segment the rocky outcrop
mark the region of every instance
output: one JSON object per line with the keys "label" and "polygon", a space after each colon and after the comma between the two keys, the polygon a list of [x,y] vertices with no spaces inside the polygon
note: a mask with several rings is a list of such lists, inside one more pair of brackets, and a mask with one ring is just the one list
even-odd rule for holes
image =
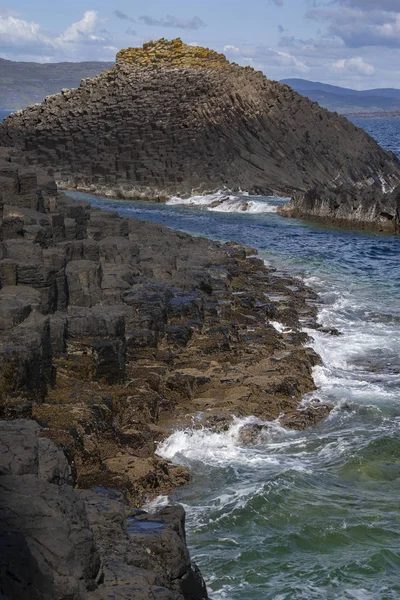
{"label": "rocky outcrop", "polygon": [[376,230],[391,233],[400,233],[400,186],[389,192],[382,191],[382,187],[371,182],[369,187],[361,189],[355,186],[348,186],[344,185],[329,189],[318,187],[296,195],[291,202],[279,208],[280,214],[284,216],[314,219],[322,222],[347,228]]}
{"label": "rocky outcrop", "polygon": [[[104,212],[59,193],[52,179],[24,164],[24,157],[3,147],[0,158],[1,197],[0,248],[0,420],[0,508],[2,515],[0,554],[0,594],[11,600],[72,600],[131,599],[200,600],[207,597],[202,577],[191,563],[185,543],[183,511],[178,507],[166,508],[151,516],[131,509],[188,481],[187,471],[155,455],[157,443],[179,425],[194,424],[222,429],[229,427],[234,416],[256,415],[264,420],[278,420],[287,427],[302,428],[319,422],[330,410],[316,399],[299,408],[303,395],[314,390],[312,368],[320,359],[307,345],[307,335],[301,332],[302,325],[315,326],[315,294],[300,282],[267,267],[255,256],[256,250],[235,244],[222,244],[176,232],[159,225],[120,217],[114,212]],[[254,436],[244,432],[243,439],[251,443]]]}
{"label": "rocky outcrop", "polygon": [[192,564],[186,546],[183,509],[179,506],[164,508],[153,514],[130,509],[120,494],[105,490],[85,491],[73,489],[71,469],[64,454],[48,439],[40,437],[40,428],[33,420],[0,421],[0,509],[2,517],[0,525],[0,595],[5,600],[117,600],[185,600],[207,600],[207,592],[204,582],[196,566]]}
{"label": "rocky outcrop", "polygon": [[[29,163],[46,167],[62,185],[128,198],[163,199],[172,195],[189,195],[223,188],[240,189],[267,194],[290,195],[318,185],[334,187],[342,183],[364,187],[371,178],[391,186],[400,181],[400,164],[396,157],[380,148],[366,133],[338,115],[330,113],[286,86],[269,80],[260,72],[229,63],[224,56],[203,48],[184,45],[180,40],[161,41],[122,51],[117,56],[116,66],[94,78],[84,80],[78,88],[49,97],[42,103],[8,117],[0,128],[0,142],[4,145],[13,145],[25,150]],[[73,224],[65,223],[68,233]]]}
{"label": "rocky outcrop", "polygon": [[[171,423],[183,422],[194,413],[204,414],[204,422],[228,425],[233,414],[240,416],[253,414],[268,420],[284,415],[304,426],[304,414],[296,412],[301,395],[314,389],[312,369],[317,357],[303,345],[306,338],[300,331],[302,319],[313,324],[315,295],[296,281],[265,267],[252,250],[191,237],[155,224],[123,218],[112,212],[103,212],[58,192],[52,180],[23,166],[23,157],[3,149],[0,174],[3,179],[2,214],[0,253],[0,416],[7,419],[21,417],[36,418],[46,436],[66,451],[80,487],[102,486],[122,490],[133,504],[140,505],[147,498],[165,492],[187,481],[187,472],[154,455],[155,447]],[[317,405],[306,418],[310,424],[324,415],[325,408]],[[18,219],[19,227],[9,228],[9,219]],[[281,323],[279,332],[272,323]]]}

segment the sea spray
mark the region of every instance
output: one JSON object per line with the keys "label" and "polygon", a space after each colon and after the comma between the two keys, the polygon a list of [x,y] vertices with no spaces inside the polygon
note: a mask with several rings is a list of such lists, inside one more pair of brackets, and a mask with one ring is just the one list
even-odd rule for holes
{"label": "sea spray", "polygon": [[247,213],[251,214],[276,213],[279,205],[288,200],[272,196],[271,197],[251,196],[244,192],[235,194],[229,191],[220,190],[216,193],[202,196],[197,195],[187,198],[172,197],[165,203],[170,206],[193,206],[200,207],[212,212],[231,213]]}

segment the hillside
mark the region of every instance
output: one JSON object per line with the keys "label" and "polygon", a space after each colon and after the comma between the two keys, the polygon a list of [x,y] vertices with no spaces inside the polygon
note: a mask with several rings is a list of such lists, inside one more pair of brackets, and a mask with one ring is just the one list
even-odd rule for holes
{"label": "hillside", "polygon": [[326,109],[343,114],[372,113],[400,111],[400,89],[388,88],[364,90],[360,91],[301,79],[285,79],[280,82],[287,85],[301,94],[318,103]]}
{"label": "hillside", "polygon": [[267,194],[290,195],[318,184],[335,186],[342,183],[363,187],[373,181],[390,185],[400,181],[400,162],[391,154],[386,152],[364,132],[342,117],[328,112],[284,85],[267,79],[262,73],[229,62],[223,55],[204,48],[187,46],[178,39],[172,41],[162,40],[118,52],[116,67],[91,79],[84,80],[79,88],[47,98],[44,103],[12,115],[0,125],[0,143],[25,149],[29,162],[46,167],[64,187],[73,187],[119,197],[163,200],[173,195],[189,196],[225,188]]}
{"label": "hillside", "polygon": [[16,62],[0,58],[0,110],[18,110],[35,103],[42,102],[47,95],[58,93],[64,88],[72,88],[77,87],[82,79],[95,76],[102,71],[111,67],[114,63],[98,62],[91,62],[71,63],[67,62],[42,64],[33,62]]}

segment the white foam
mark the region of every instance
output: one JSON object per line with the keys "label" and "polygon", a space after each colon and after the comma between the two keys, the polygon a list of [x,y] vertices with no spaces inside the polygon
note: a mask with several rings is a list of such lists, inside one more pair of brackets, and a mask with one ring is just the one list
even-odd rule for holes
{"label": "white foam", "polygon": [[198,195],[187,198],[172,197],[165,203],[168,205],[181,205],[202,207],[210,211],[216,212],[235,213],[247,213],[251,214],[272,213],[277,212],[278,205],[283,200],[276,197],[266,197],[250,196],[245,192],[234,194],[228,191],[221,190],[213,194],[203,195]]}
{"label": "white foam", "polygon": [[155,512],[160,509],[170,505],[171,503],[169,496],[163,495],[159,496],[153,500],[145,504],[143,508],[147,511],[150,512]]}
{"label": "white foam", "polygon": [[391,359],[393,363],[400,352],[400,338],[397,324],[375,322],[370,320],[370,299],[354,290],[345,288],[333,281],[328,284],[318,276],[312,275],[304,281],[318,291],[323,302],[318,315],[318,322],[325,327],[336,328],[343,334],[337,337],[319,331],[304,329],[313,340],[311,346],[323,360],[323,366],[315,367],[313,373],[315,382],[322,397],[332,402],[339,402],[344,399],[364,404],[371,402],[378,406],[381,402],[395,401],[399,375],[386,372],[380,373]]}
{"label": "white foam", "polygon": [[[240,430],[247,424],[260,423],[260,421],[252,417],[242,419],[235,419],[233,424],[227,431],[219,433],[206,428],[196,429],[189,428],[184,430],[177,431],[159,445],[157,449],[157,454],[166,459],[182,462],[197,460],[209,465],[213,465],[240,463],[258,462],[263,459],[259,458],[239,443]],[[268,463],[269,458],[265,457]]]}
{"label": "white foam", "polygon": [[287,327],[281,323],[276,321],[270,321],[269,323],[280,333],[292,333],[293,330]]}
{"label": "white foam", "polygon": [[[264,422],[254,416],[239,419],[235,418],[230,428],[223,432],[216,432],[206,428],[180,430],[175,432],[167,439],[160,443],[157,449],[157,454],[176,463],[190,465],[194,462],[200,462],[206,465],[213,466],[229,465],[233,466],[238,465],[254,468],[280,465],[280,457],[265,453],[265,449],[267,445],[275,449],[293,437],[298,433],[286,429],[281,426],[278,420],[270,422]],[[258,440],[260,445],[256,447],[252,445],[246,445],[241,442],[240,436],[242,428],[251,425],[261,425],[261,431]],[[303,468],[303,466],[293,463],[289,468]]]}

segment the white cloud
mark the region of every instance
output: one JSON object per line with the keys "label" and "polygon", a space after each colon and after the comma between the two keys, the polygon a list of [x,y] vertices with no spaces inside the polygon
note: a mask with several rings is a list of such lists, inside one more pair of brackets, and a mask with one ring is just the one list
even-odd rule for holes
{"label": "white cloud", "polygon": [[400,48],[400,0],[386,2],[387,7],[397,5],[396,10],[385,10],[380,2],[375,2],[376,7],[372,10],[372,1],[368,0],[363,7],[364,0],[337,0],[343,5],[341,9],[332,8],[332,2],[309,10],[306,14],[307,18],[327,24],[327,32],[330,36],[334,36],[343,41],[347,47],[354,48],[369,47],[374,46]]}
{"label": "white cloud", "polygon": [[332,70],[335,72],[345,72],[356,75],[369,76],[373,75],[375,72],[374,66],[364,61],[363,57],[356,57],[349,59],[342,59],[335,62],[332,66]]}
{"label": "white cloud", "polygon": [[382,25],[377,26],[377,33],[381,36],[383,40],[390,42],[398,42],[400,35],[400,13],[396,15],[395,20],[390,23],[386,23]]}
{"label": "white cloud", "polygon": [[232,45],[229,44],[224,46],[224,52],[230,54],[238,54],[240,51],[240,49],[233,45]]}
{"label": "white cloud", "polygon": [[33,22],[28,22],[10,15],[0,16],[0,38],[2,42],[6,41],[13,45],[20,43],[32,43],[41,40],[40,27],[39,25]]}
{"label": "white cloud", "polygon": [[[293,55],[287,52],[277,51],[270,47],[262,46],[258,46],[253,49],[250,55],[259,63],[263,65],[264,70],[267,70],[271,67],[279,67],[289,69],[293,72],[298,73],[304,73],[309,70],[308,66],[302,61],[297,58]],[[248,50],[246,54],[250,54]]]}
{"label": "white cloud", "polygon": [[51,36],[43,30],[39,24],[32,21],[28,21],[8,13],[0,14],[0,52],[12,59],[30,59],[35,58],[43,61],[76,59],[83,60],[91,53],[89,46],[97,47],[97,51],[92,58],[113,58],[111,51],[113,44],[107,33],[102,28],[106,20],[101,18],[96,11],[86,11],[81,19],[68,27],[60,34]]}
{"label": "white cloud", "polygon": [[101,19],[96,11],[85,11],[82,19],[70,26],[55,40],[56,44],[61,44],[73,42],[90,42],[105,41],[105,38],[95,35],[95,32],[108,20],[104,19]]}
{"label": "white cloud", "polygon": [[268,74],[271,70],[275,70],[281,68],[293,74],[298,73],[304,73],[309,70],[307,65],[302,61],[298,59],[293,55],[286,52],[278,51],[270,47],[264,46],[248,46],[241,48],[229,44],[224,46],[224,52],[230,57],[234,57],[238,63],[249,65],[256,69],[261,70]]}

